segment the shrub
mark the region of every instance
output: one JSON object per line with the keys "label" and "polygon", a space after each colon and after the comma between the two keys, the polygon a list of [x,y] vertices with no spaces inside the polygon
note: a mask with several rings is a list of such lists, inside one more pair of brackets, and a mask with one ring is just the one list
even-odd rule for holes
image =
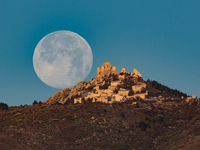
{"label": "shrub", "polygon": [[33,105],[37,104],[39,103],[35,100],[34,99]]}
{"label": "shrub", "polygon": [[116,94],[117,94],[119,90],[119,88],[117,88],[112,91]]}
{"label": "shrub", "polygon": [[158,82],[153,80],[154,81],[150,81],[152,87],[153,87],[158,90],[163,91],[167,92],[165,93],[170,93],[170,94],[180,97],[182,96],[187,97],[187,94],[183,93],[176,89],[171,89],[168,87],[159,83]]}
{"label": "shrub", "polygon": [[88,98],[87,102],[90,103],[92,103],[93,98]]}
{"label": "shrub", "polygon": [[108,96],[108,101],[111,101],[111,96]]}
{"label": "shrub", "polygon": [[140,107],[138,101],[136,104],[136,108],[139,108]]}
{"label": "shrub", "polygon": [[[61,103],[57,102],[56,101],[55,105],[63,105]],[[41,101],[37,104],[42,104]]]}
{"label": "shrub", "polygon": [[109,84],[108,86],[108,84],[103,84],[105,85],[99,86],[99,89],[108,89]]}
{"label": "shrub", "polygon": [[0,106],[0,108],[3,110],[8,110],[8,105],[6,103],[2,103],[1,101]]}
{"label": "shrub", "polygon": [[197,106],[198,102],[196,101],[195,101],[191,103],[191,106]]}
{"label": "shrub", "polygon": [[164,121],[164,118],[161,116],[159,116],[158,120],[160,121]]}
{"label": "shrub", "polygon": [[83,96],[81,99],[81,102],[85,104],[86,102],[85,98]]}
{"label": "shrub", "polygon": [[123,118],[125,118],[125,115],[122,111],[121,116]]}
{"label": "shrub", "polygon": [[148,126],[144,121],[140,121],[139,126],[141,129],[141,131],[146,131],[146,129]]}
{"label": "shrub", "polygon": [[145,119],[146,121],[150,121],[151,123],[151,121],[148,117],[147,115]]}
{"label": "shrub", "polygon": [[130,96],[134,95],[134,91],[130,90],[128,94],[128,96]]}

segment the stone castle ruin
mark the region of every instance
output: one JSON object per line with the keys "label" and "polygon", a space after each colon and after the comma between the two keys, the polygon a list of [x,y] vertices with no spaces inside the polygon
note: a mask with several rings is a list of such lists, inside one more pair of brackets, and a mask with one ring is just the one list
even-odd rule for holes
{"label": "stone castle ruin", "polygon": [[105,74],[111,72],[116,72],[116,66],[111,67],[111,66],[110,62],[105,62],[107,63],[103,63],[101,66],[101,68],[99,67],[97,67],[97,71],[96,78],[100,77]]}
{"label": "stone castle ruin", "polygon": [[101,65],[101,68],[97,66],[97,71],[96,78],[92,81],[86,86],[86,89],[90,87],[90,90],[85,97],[79,97],[74,99],[74,103],[81,103],[83,99],[87,101],[88,100],[92,100],[92,102],[99,102],[108,103],[119,102],[123,102],[129,99],[135,99],[139,98],[143,99],[147,97],[148,93],[146,89],[146,84],[142,78],[141,74],[134,68],[132,73],[126,72],[125,68],[121,68],[121,72],[117,72],[116,70],[116,66],[111,67],[111,66],[110,62],[106,62]]}
{"label": "stone castle ruin", "polygon": [[[49,97],[46,101],[42,102],[49,105],[53,104],[58,103],[64,104],[71,103],[77,104],[78,103],[88,102],[86,101],[95,102],[110,103],[132,101],[134,102],[139,100],[148,101],[156,101],[159,103],[165,100],[176,99],[176,96],[168,97],[164,97],[158,94],[157,97],[151,95],[151,91],[147,91],[147,83],[143,80],[142,76],[138,70],[134,68],[132,72],[126,72],[126,68],[122,68],[120,72],[117,73],[116,66],[111,67],[111,62],[106,62],[101,65],[101,67],[97,67],[97,71],[96,78],[92,80],[88,81],[81,81],[75,86],[71,89],[66,88],[56,93],[51,97]],[[196,99],[196,95],[191,96],[193,97],[188,97],[185,99],[187,103]]]}
{"label": "stone castle ruin", "polygon": [[101,67],[97,67],[97,71],[96,78],[92,80],[88,81],[82,81],[80,82],[75,86],[71,89],[63,89],[63,91],[60,91],[55,94],[51,97],[50,97],[45,101],[42,103],[51,104],[56,103],[56,102],[64,104],[67,103],[81,103],[85,101],[100,102],[104,103],[125,102],[126,100],[135,99],[144,99],[148,96],[148,91],[146,89],[147,86],[146,83],[142,78],[141,74],[134,68],[132,73],[128,72],[126,72],[125,68],[122,68],[120,72],[117,72],[116,67],[116,66],[111,67],[111,63],[110,62],[106,62],[101,65]]}

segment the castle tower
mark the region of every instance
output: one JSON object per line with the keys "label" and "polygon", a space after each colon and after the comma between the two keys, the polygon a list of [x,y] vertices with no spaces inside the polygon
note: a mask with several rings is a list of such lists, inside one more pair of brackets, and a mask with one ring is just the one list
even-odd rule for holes
{"label": "castle tower", "polygon": [[111,71],[111,66],[110,62],[106,62],[102,64],[100,69],[100,67],[97,67],[97,73],[96,77],[98,77],[102,75],[107,72]]}
{"label": "castle tower", "polygon": [[104,62],[102,66],[101,64],[101,72],[104,72],[105,68]]}
{"label": "castle tower", "polygon": [[97,67],[97,72],[96,77],[100,75],[101,73],[101,68],[99,67]]}
{"label": "castle tower", "polygon": [[137,71],[134,67],[133,72],[132,74],[136,77],[142,77],[142,76],[139,71]]}
{"label": "castle tower", "polygon": [[116,72],[116,66],[113,66],[111,70],[111,71]]}
{"label": "castle tower", "polygon": [[125,73],[125,68],[122,68],[121,72],[124,73]]}
{"label": "castle tower", "polygon": [[196,99],[196,95],[194,93],[192,97],[192,98]]}

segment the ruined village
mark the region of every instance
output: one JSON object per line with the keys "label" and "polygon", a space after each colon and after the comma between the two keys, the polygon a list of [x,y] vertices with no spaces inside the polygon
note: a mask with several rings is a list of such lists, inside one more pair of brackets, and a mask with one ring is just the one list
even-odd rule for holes
{"label": "ruined village", "polygon": [[126,72],[126,68],[121,68],[119,73],[116,66],[111,67],[111,63],[106,61],[102,66],[97,68],[96,78],[89,81],[82,81],[72,88],[66,88],[56,93],[44,101],[38,103],[34,101],[33,105],[23,105],[15,107],[9,107],[5,104],[0,106],[0,147],[4,149],[42,149],[54,150],[57,149],[92,149],[99,150],[103,149],[136,150],[165,150],[174,149],[178,150],[199,149],[200,131],[200,101],[195,95],[189,96],[175,89],[172,89],[157,82],[149,80],[145,81],[139,71],[134,68],[132,72]]}
{"label": "ruined village", "polygon": [[148,82],[144,81],[141,74],[138,70],[134,68],[132,72],[126,72],[126,68],[122,68],[120,72],[117,72],[117,67],[115,66],[111,67],[111,62],[106,62],[101,65],[102,66],[97,68],[96,78],[89,81],[84,81],[80,82],[75,86],[72,89],[66,88],[58,92],[54,95],[42,103],[46,104],[50,104],[61,103],[61,104],[70,103],[76,104],[86,102],[88,101],[93,103],[95,102],[110,103],[110,104],[118,102],[126,102],[128,101],[133,103],[131,104],[136,104],[140,100],[147,102],[161,103],[166,101],[175,100],[181,100],[189,102],[197,99],[195,94],[192,96],[186,96],[186,94],[183,96],[170,95],[165,92],[167,91],[157,92],[155,96],[151,94],[148,89],[153,89],[148,87]]}

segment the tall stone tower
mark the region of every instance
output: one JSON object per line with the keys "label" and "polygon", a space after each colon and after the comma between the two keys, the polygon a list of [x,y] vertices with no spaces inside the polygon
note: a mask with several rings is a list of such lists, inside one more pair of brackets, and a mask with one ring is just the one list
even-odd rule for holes
{"label": "tall stone tower", "polygon": [[102,64],[100,69],[100,67],[97,67],[97,72],[96,77],[99,77],[108,73],[109,72],[116,72],[116,66],[113,66],[111,69],[111,63],[110,62],[106,62]]}

